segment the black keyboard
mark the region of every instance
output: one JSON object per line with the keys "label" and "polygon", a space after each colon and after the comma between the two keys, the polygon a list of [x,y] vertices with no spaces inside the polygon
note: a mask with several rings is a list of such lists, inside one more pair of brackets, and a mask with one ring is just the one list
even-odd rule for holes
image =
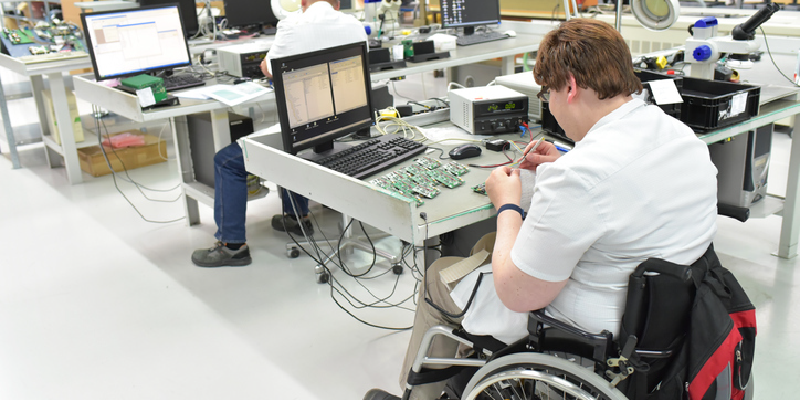
{"label": "black keyboard", "polygon": [[164,77],[164,86],[167,91],[173,91],[177,90],[205,85],[205,82],[199,77],[194,75],[188,74],[181,74],[179,75],[173,75],[168,77]]}
{"label": "black keyboard", "polygon": [[329,157],[317,161],[321,166],[340,172],[357,179],[361,179],[377,173],[424,152],[428,147],[415,141],[396,135],[385,135],[377,138],[370,139],[360,144],[341,151]]}
{"label": "black keyboard", "polygon": [[485,32],[476,33],[469,35],[458,36],[456,39],[456,44],[462,46],[472,45],[475,44],[489,42],[498,40],[507,39],[508,37],[506,34],[493,31]]}

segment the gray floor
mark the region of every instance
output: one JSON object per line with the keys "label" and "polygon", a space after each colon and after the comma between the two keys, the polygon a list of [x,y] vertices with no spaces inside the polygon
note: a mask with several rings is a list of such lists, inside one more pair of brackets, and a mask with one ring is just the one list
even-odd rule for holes
{"label": "gray floor", "polygon": [[[193,249],[212,245],[214,228],[211,208],[200,205],[202,224],[190,227],[183,221],[162,224],[145,222],[117,191],[111,176],[96,178],[85,175],[85,183],[69,186],[64,170],[48,168],[41,145],[25,146],[19,151],[24,168],[12,171],[5,141],[0,141],[4,156],[0,157],[0,227],[0,399],[326,399],[357,400],[372,386],[398,392],[397,377],[409,334],[368,327],[352,318],[332,301],[330,287],[315,283],[312,260],[306,256],[288,260],[284,246],[289,237],[270,229],[270,216],[281,209],[274,190],[262,200],[249,202],[247,230],[255,264],[241,268],[204,269],[193,266],[188,257]],[[797,259],[783,260],[771,255],[777,248],[781,217],[772,216],[741,223],[720,216],[716,245],[724,264],[735,273],[758,308],[759,337],[755,367],[757,399],[795,399],[789,388],[800,367],[800,325],[790,317],[799,315],[800,299],[793,291],[800,282]],[[334,274],[347,289],[366,302],[374,296],[396,304],[412,294],[416,282],[408,269],[401,277],[385,274],[360,284],[339,271]],[[120,188],[147,220],[166,221],[182,217],[184,211],[178,202],[150,202],[129,183],[119,181]],[[132,179],[154,188],[173,189],[178,181],[175,162],[166,162],[129,172]],[[355,315],[377,325],[408,327],[413,315],[407,308],[358,309],[346,306]],[[784,193],[790,139],[784,135],[775,135],[769,191]],[[337,215],[312,202],[312,210],[332,239],[338,220]],[[12,112],[12,120],[35,114],[22,101]],[[178,190],[147,194],[156,199],[176,199]],[[396,86],[399,92],[419,93],[411,82]],[[352,273],[366,272],[366,261],[352,262]],[[387,271],[385,261],[370,272],[371,277]],[[380,245],[397,250],[400,244],[386,239]]]}

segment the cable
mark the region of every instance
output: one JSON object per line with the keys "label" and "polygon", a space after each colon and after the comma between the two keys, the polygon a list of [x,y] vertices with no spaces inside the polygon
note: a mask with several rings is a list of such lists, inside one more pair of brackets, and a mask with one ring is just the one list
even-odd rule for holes
{"label": "cable", "polygon": [[[98,121],[95,117],[95,126],[98,133],[98,140],[99,146],[102,152],[107,165],[112,174],[112,178],[116,189],[131,206],[134,210],[144,221],[154,223],[170,223],[179,221],[185,219],[186,216],[171,220],[165,221],[156,221],[146,218],[130,200],[124,192],[119,187],[117,180],[117,173],[113,168],[101,140],[102,137]],[[117,157],[121,163],[126,174],[130,182],[135,184],[140,193],[147,199],[153,201],[160,201],[147,198],[147,197],[141,189],[142,186],[132,180],[129,175],[121,158],[117,154]],[[106,130],[106,137],[110,139],[104,121],[103,126]],[[161,201],[164,202],[174,202],[181,198],[180,196],[174,200],[168,201]],[[116,156],[116,152],[112,146],[111,148]],[[94,109],[96,106],[92,105]]]}
{"label": "cable", "polygon": [[769,45],[767,40],[767,36],[762,26],[759,26],[759,28],[764,38],[768,54],[772,63],[781,75],[785,78],[794,86],[800,86],[794,80],[790,78],[779,68],[774,59],[772,54],[771,53]]}
{"label": "cable", "polygon": [[397,90],[395,86],[395,81],[391,81],[391,85],[394,92],[396,96],[407,99],[412,100],[414,99],[411,97],[401,95]]}
{"label": "cable", "polygon": [[[300,245],[291,233],[287,232],[294,243],[306,254],[322,267],[329,278],[330,295],[336,305],[357,321],[372,327],[391,330],[406,330],[412,327],[392,327],[375,324],[357,316],[343,305],[337,296],[346,301],[349,306],[356,309],[371,308],[398,308],[414,312],[412,308],[403,306],[410,298],[413,302],[419,282],[414,283],[414,290],[412,294],[396,303],[390,303],[388,300],[395,295],[400,276],[398,275],[390,292],[387,296],[381,297],[377,296],[361,283],[359,279],[373,279],[387,274],[389,270],[374,276],[364,277],[374,265],[376,257],[373,250],[373,261],[366,273],[362,274],[352,274],[340,257],[338,265],[330,256],[321,251],[313,236],[308,236],[305,231],[303,223],[300,223],[301,229],[307,242],[311,245],[316,256],[307,250],[304,246]],[[323,253],[328,263],[332,263],[354,279],[359,286],[366,290],[369,295],[373,297],[375,301],[365,302],[359,299],[347,290],[331,271],[323,258]],[[342,233],[336,247],[331,246],[332,251],[336,251],[339,247],[346,231],[352,223],[352,218],[348,225]],[[299,216],[293,196],[290,200],[293,211]],[[401,250],[403,261],[406,265],[405,258],[407,254],[405,243]],[[316,224],[316,219],[313,213],[309,213]],[[367,235],[368,240],[374,251],[374,246]],[[318,229],[325,239],[330,244],[322,231]],[[365,228],[361,225],[362,231],[366,234]],[[410,268],[415,279],[414,269]]]}

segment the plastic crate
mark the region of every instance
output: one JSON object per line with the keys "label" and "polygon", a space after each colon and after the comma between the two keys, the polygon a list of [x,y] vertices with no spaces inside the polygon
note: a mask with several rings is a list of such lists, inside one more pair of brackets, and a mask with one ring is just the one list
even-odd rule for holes
{"label": "plastic crate", "polygon": [[[648,82],[650,81],[668,79],[672,79],[679,93],[681,92],[683,84],[683,77],[679,76],[671,75],[649,71],[635,71],[635,75],[641,80],[644,90],[642,94],[646,103],[655,105],[656,103],[652,91]],[[682,104],[679,103],[672,104],[658,105],[666,114],[675,118],[681,121],[681,114]]]}
{"label": "plastic crate", "polygon": [[758,114],[760,91],[760,87],[751,85],[712,81],[697,78],[683,77],[683,88],[681,92],[684,101],[681,111],[681,120],[690,127],[696,130],[712,130],[732,125],[748,119]]}

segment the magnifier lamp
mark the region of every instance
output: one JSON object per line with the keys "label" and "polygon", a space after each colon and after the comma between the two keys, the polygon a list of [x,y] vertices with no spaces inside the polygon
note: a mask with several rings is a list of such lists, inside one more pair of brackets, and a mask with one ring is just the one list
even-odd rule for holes
{"label": "magnifier lamp", "polygon": [[680,5],[678,0],[631,0],[631,9],[634,16],[639,23],[648,30],[657,31],[661,31],[669,29],[677,20],[680,13]]}
{"label": "magnifier lamp", "polygon": [[302,7],[301,0],[271,0],[271,6],[273,13],[278,20],[282,20],[293,14],[298,14],[302,12]]}

